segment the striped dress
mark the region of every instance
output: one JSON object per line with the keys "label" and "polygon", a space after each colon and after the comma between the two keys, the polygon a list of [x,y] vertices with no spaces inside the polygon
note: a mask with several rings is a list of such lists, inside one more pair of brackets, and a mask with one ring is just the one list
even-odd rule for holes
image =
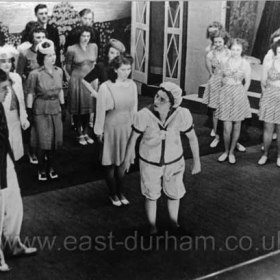
{"label": "striped dress", "polygon": [[230,67],[229,59],[228,59],[223,69],[222,74],[223,76],[222,81],[222,85],[219,97],[218,106],[215,115],[219,120],[224,121],[241,121],[245,119],[251,117],[250,106],[248,98],[242,82],[245,76],[244,65],[245,61],[243,58],[238,68],[234,69]]}
{"label": "striped dress", "polygon": [[271,67],[268,72],[267,83],[268,85],[263,92],[260,102],[259,117],[259,119],[268,123],[271,123],[280,124],[280,87],[272,84],[270,82],[280,81],[280,74],[275,67],[275,61],[274,59]]}
{"label": "striped dress", "polygon": [[226,49],[225,47],[222,51],[212,50],[207,54],[207,58],[210,59],[212,68],[212,72],[213,74],[209,80],[206,86],[204,93],[202,102],[208,106],[209,108],[216,109],[218,105],[219,96],[220,90],[222,83],[221,66],[221,62],[226,60],[230,55],[230,50]]}

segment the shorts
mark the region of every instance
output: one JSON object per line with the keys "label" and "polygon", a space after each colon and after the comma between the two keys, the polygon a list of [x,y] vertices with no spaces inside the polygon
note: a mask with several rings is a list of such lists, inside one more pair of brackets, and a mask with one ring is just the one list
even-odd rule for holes
{"label": "shorts", "polygon": [[158,166],[151,164],[145,162],[140,159],[140,167],[141,187],[141,191],[143,195],[147,198],[151,200],[157,200],[161,195],[161,189],[165,193],[168,198],[173,199],[179,199],[183,197],[186,191],[183,181],[183,177],[185,169],[185,162],[183,157],[180,160],[176,162],[169,165]]}

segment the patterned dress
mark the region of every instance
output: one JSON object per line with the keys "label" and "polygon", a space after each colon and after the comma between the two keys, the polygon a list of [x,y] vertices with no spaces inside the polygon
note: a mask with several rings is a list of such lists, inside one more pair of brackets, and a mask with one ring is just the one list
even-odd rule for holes
{"label": "patterned dress", "polygon": [[131,128],[134,116],[137,111],[138,100],[136,84],[131,79],[124,83],[117,82],[113,83],[109,80],[101,84],[99,91],[98,90],[96,120],[94,130],[97,135],[101,135],[104,131],[104,140],[102,161],[102,165],[114,165],[118,166],[123,162],[128,141],[132,128]]}
{"label": "patterned dress", "polygon": [[251,117],[250,106],[247,94],[242,83],[245,77],[244,63],[247,63],[243,57],[239,66],[235,69],[232,68],[230,64],[230,59],[227,60],[222,70],[222,85],[219,97],[218,106],[215,115],[219,120],[224,121],[241,121],[245,119]]}
{"label": "patterned dress", "polygon": [[272,84],[270,83],[273,82],[280,81],[280,74],[275,67],[275,61],[274,59],[271,67],[268,72],[267,82],[267,86],[264,91],[261,98],[260,103],[259,115],[259,119],[268,123],[271,123],[280,124],[280,87]]}
{"label": "patterned dress", "polygon": [[227,59],[228,59],[230,55],[230,50],[229,50],[225,47],[222,51],[212,50],[207,54],[207,59],[211,60],[212,72],[213,74],[207,84],[204,92],[203,99],[203,103],[207,104],[209,108],[216,109],[218,105],[219,95],[222,84],[221,63]]}
{"label": "patterned dress", "polygon": [[97,45],[93,43],[89,43],[85,52],[78,43],[72,46],[69,46],[66,55],[66,66],[72,69],[70,71],[71,77],[69,83],[69,109],[71,114],[77,115],[82,114],[80,115],[87,114],[93,112],[94,104],[94,99],[91,97],[90,92],[82,82],[82,79],[94,68],[98,53]]}

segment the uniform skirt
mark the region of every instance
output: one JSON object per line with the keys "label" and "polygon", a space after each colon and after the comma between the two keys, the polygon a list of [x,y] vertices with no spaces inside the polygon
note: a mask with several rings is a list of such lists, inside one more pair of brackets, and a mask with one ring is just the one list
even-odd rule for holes
{"label": "uniform skirt", "polygon": [[208,106],[209,108],[216,109],[218,105],[219,97],[221,86],[222,79],[221,75],[212,75],[206,86],[203,96],[203,98],[202,102]]}
{"label": "uniform skirt", "polygon": [[280,87],[269,86],[263,93],[262,97],[260,101],[259,118],[261,120],[265,122],[270,123],[280,124]]}
{"label": "uniform skirt", "polygon": [[221,91],[219,97],[218,106],[215,115],[219,120],[224,121],[241,121],[246,118],[250,118],[251,116],[249,100],[242,84],[232,85],[225,84],[225,85],[221,87]]}

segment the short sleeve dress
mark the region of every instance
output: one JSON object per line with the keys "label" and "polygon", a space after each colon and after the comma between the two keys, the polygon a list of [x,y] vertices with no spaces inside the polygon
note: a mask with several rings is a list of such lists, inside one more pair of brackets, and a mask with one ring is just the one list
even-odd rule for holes
{"label": "short sleeve dress", "polygon": [[218,104],[220,90],[222,85],[222,83],[221,64],[227,60],[229,58],[230,54],[230,50],[226,48],[225,47],[222,51],[212,50],[207,54],[207,58],[211,61],[212,71],[213,69],[213,74],[209,80],[206,86],[203,96],[203,103],[207,104],[208,108],[216,109]]}
{"label": "short sleeve dress", "polygon": [[280,74],[275,67],[275,59],[273,59],[272,65],[268,72],[267,82],[267,86],[264,91],[260,100],[259,119],[268,123],[280,124],[280,87],[276,86],[270,83],[273,82],[280,81]]}
{"label": "short sleeve dress", "polygon": [[222,121],[242,121],[246,118],[250,118],[252,116],[251,113],[249,100],[246,92],[242,83],[245,77],[245,71],[244,69],[245,63],[249,63],[243,58],[239,66],[235,70],[231,67],[228,59],[222,69],[222,76],[223,74],[221,91],[220,91],[218,104],[217,109],[215,112],[215,116]]}
{"label": "short sleeve dress", "polygon": [[102,160],[102,165],[114,165],[118,166],[123,162],[128,141],[132,128],[131,128],[134,116],[137,111],[138,100],[136,84],[131,79],[123,83],[119,82],[114,83],[109,80],[101,85],[98,92],[97,103],[96,120],[94,130],[97,135],[104,133],[104,140]]}
{"label": "short sleeve dress", "polygon": [[93,112],[94,106],[94,98],[91,97],[90,92],[82,82],[82,79],[94,68],[98,54],[98,49],[96,44],[92,43],[87,45],[86,51],[82,49],[79,44],[76,44],[68,47],[66,55],[66,65],[71,65],[71,75],[69,83],[69,97],[68,95],[69,107],[70,113],[77,115],[82,114],[80,115],[87,114]]}

